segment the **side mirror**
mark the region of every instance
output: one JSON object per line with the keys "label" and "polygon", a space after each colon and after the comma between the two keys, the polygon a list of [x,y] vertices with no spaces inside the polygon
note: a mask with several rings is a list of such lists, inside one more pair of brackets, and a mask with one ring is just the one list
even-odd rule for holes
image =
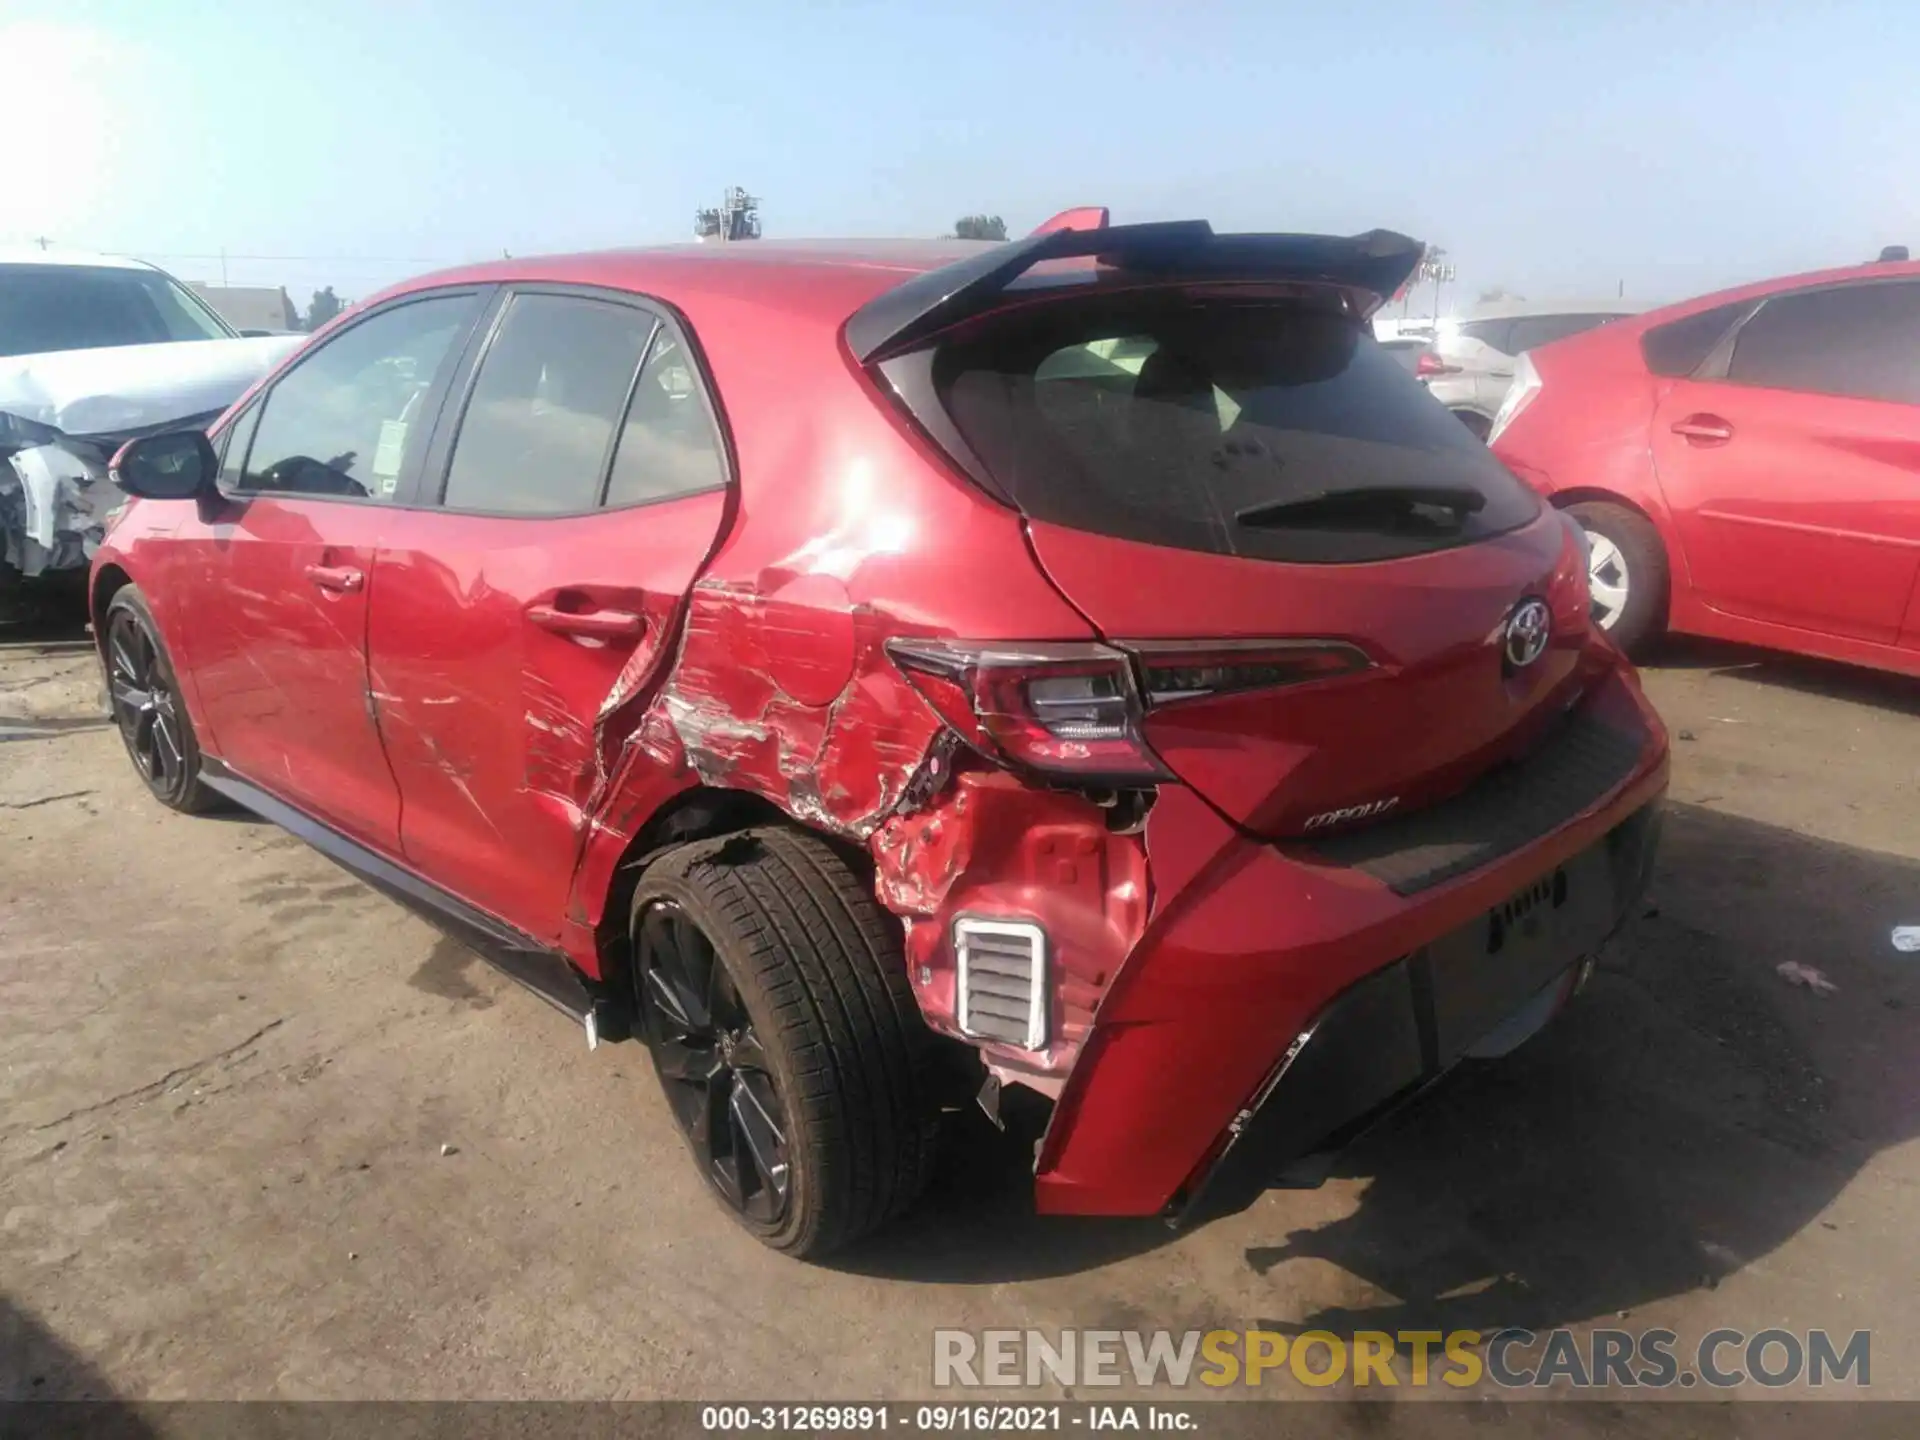
{"label": "side mirror", "polygon": [[190,499],[213,491],[219,463],[206,433],[197,430],[162,433],[129,440],[113,457],[109,471],[112,482],[128,495],[150,499]]}

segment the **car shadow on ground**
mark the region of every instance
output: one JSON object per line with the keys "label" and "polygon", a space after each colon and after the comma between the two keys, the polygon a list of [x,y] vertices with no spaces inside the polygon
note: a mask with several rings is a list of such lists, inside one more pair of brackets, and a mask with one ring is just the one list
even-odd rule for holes
{"label": "car shadow on ground", "polygon": [[[1502,1062],[1462,1071],[1344,1156],[1338,1173],[1365,1179],[1358,1205],[1346,1218],[1247,1249],[1248,1265],[1266,1275],[1300,1257],[1330,1261],[1357,1282],[1349,1302],[1269,1324],[1282,1330],[1546,1328],[1606,1317],[1718,1282],[1813,1226],[1839,1229],[1825,1213],[1873,1156],[1920,1133],[1912,1096],[1920,1092],[1920,962],[1892,949],[1891,925],[1920,919],[1920,862],[1838,845],[1697,807],[1673,805],[1650,911],[1608,952],[1590,990],[1546,1034]],[[1826,995],[1789,983],[1775,968],[1788,961],[1815,968],[1838,988]]]}
{"label": "car shadow on ground", "polygon": [[1702,672],[1739,678],[1757,684],[1920,716],[1920,678],[1718,641],[1688,637],[1670,637],[1646,663],[1645,669]]}
{"label": "car shadow on ground", "polygon": [[[1288,1232],[1289,1194],[1272,1194],[1235,1228],[1273,1226],[1274,1239],[1245,1249],[1248,1268],[1271,1277],[1295,1259],[1329,1262],[1347,1274],[1347,1299],[1311,1314],[1262,1316],[1274,1330],[1542,1328],[1596,1318],[1709,1285],[1826,1219],[1824,1213],[1872,1156],[1920,1132],[1911,1097],[1920,1091],[1920,959],[1891,949],[1891,925],[1920,922],[1920,862],[1836,845],[1698,807],[1674,805],[1648,910],[1608,950],[1590,987],[1546,1033],[1503,1061],[1463,1068],[1342,1156],[1334,1174],[1361,1181],[1357,1204],[1343,1219]],[[1074,1273],[1142,1252],[1175,1238],[1159,1221],[1099,1221],[1035,1216],[1029,1168],[1037,1117],[1021,1116],[1003,1137],[978,1117],[956,1117],[952,1146],[921,1209],[841,1262],[858,1273],[954,1283],[989,1283]],[[1788,984],[1775,967],[1789,960],[1816,967],[1839,988],[1826,996]]]}
{"label": "car shadow on ground", "polygon": [[[136,1411],[124,1403],[101,1374],[48,1329],[38,1318],[0,1293],[0,1432],[9,1436],[110,1435],[117,1440],[146,1440],[159,1434]],[[89,1402],[83,1408],[50,1402]]]}

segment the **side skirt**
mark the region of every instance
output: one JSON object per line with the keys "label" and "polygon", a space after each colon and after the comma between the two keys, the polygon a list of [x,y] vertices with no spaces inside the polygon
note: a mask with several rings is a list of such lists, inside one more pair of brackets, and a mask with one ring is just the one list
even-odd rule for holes
{"label": "side skirt", "polygon": [[586,1028],[590,1039],[618,1037],[623,1027],[616,1025],[607,998],[595,995],[588,982],[565,956],[399,866],[320,821],[242,779],[213,757],[203,758],[201,778],[207,787],[294,835],[366,883],[410,909],[475,952],[501,972]]}

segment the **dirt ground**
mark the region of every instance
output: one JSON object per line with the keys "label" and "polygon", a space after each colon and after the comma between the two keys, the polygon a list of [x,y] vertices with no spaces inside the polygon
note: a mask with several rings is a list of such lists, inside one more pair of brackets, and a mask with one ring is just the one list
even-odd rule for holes
{"label": "dirt ground", "polygon": [[[906,1397],[929,1391],[934,1326],[1408,1329],[1664,1325],[1694,1339],[1712,1327],[1873,1330],[1873,1394],[1920,1398],[1920,1039],[1920,955],[1895,952],[1891,927],[1920,921],[1920,685],[1836,668],[1702,646],[1680,650],[1646,676],[1676,738],[1672,813],[1649,914],[1610,949],[1592,986],[1546,1035],[1503,1062],[1463,1072],[1367,1139],[1318,1192],[1274,1192],[1247,1213],[1177,1237],[1153,1222],[1038,1221],[1026,1203],[1023,1142],[957,1116],[934,1192],[913,1219],[831,1268],[806,1268],[766,1252],[723,1219],[686,1160],[638,1046],[587,1051],[577,1029],[449,941],[264,822],[175,817],[146,797],[99,712],[89,656],[0,655],[0,1397]],[[1820,995],[1776,973],[1785,961],[1816,968],[1838,989]]]}

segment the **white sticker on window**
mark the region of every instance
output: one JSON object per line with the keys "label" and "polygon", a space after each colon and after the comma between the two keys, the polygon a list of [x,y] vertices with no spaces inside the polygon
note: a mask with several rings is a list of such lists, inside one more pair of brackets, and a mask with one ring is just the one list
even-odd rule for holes
{"label": "white sticker on window", "polygon": [[395,492],[404,454],[409,425],[405,420],[382,421],[378,443],[372,465],[372,471],[378,494],[389,496]]}

